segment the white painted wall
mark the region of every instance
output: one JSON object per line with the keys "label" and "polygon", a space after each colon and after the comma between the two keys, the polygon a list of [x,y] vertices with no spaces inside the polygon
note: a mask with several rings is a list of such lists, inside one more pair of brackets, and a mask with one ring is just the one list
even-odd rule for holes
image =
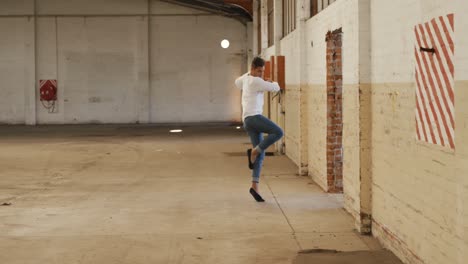
{"label": "white painted wall", "polygon": [[[239,91],[233,88],[234,80],[246,70],[247,53],[246,49],[247,41],[245,28],[240,26],[239,22],[216,16],[194,16],[192,17],[155,17],[152,21],[152,58],[151,69],[153,78],[151,93],[151,122],[191,122],[214,121],[239,121],[241,114],[239,104],[241,99]],[[224,49],[219,45],[222,39],[229,39],[230,45],[229,49]]]}
{"label": "white painted wall", "polygon": [[[466,42],[468,27],[463,27],[464,15],[468,7],[466,2],[456,7],[453,1],[405,1],[401,0],[390,3],[383,1],[373,2],[371,18],[372,24],[372,60],[373,148],[373,203],[374,233],[383,243],[407,263],[425,263],[429,264],[448,263],[465,264],[468,240],[466,233],[466,215],[467,167],[462,164],[467,164],[466,147],[467,93],[466,74],[462,73],[466,65],[468,53],[461,43]],[[455,125],[456,151],[416,141],[415,108],[415,91],[414,26],[450,13],[455,13],[455,37],[458,41],[455,46],[456,76],[455,93]],[[388,17],[389,13],[397,15]]]}
{"label": "white painted wall", "polygon": [[[349,176],[345,179],[345,187],[346,207],[358,220],[360,209],[360,164],[359,153],[360,149],[359,138],[359,108],[360,58],[361,54],[359,41],[361,34],[359,27],[359,0],[341,0],[331,5],[314,17],[304,22],[304,38],[301,39],[300,19],[298,15],[298,28],[283,38],[276,44],[280,46],[279,55],[284,55],[286,59],[286,82],[287,90],[283,99],[285,101],[284,108],[286,112],[284,127],[285,131],[286,153],[298,166],[308,167],[308,173],[323,189],[327,190],[327,167],[326,144],[327,120],[326,67],[326,46],[325,37],[327,32],[342,28],[343,32],[343,90],[345,95],[343,105],[349,109],[343,116],[344,130],[347,136],[343,138],[345,156],[344,173]],[[272,46],[264,51],[262,55],[266,58],[276,54],[276,47]],[[308,7],[303,2],[297,1],[298,14],[308,14],[308,10],[300,10]],[[301,80],[301,56],[305,56],[305,72],[303,80]],[[279,117],[273,114],[272,119],[281,125]],[[272,101],[272,109],[276,110],[279,106]],[[305,158],[301,158],[302,153],[307,153]],[[306,152],[302,148],[307,148]],[[305,123],[308,127],[304,128]]]}
{"label": "white painted wall", "polygon": [[[358,34],[359,30],[358,26],[359,20],[357,16],[358,12],[358,1],[354,0],[340,0],[331,5],[315,16],[306,21],[307,33],[307,43],[306,47],[309,49],[308,56],[308,63],[309,69],[308,82],[312,84],[318,84],[322,85],[326,83],[326,46],[325,37],[327,32],[342,28],[343,30],[343,47],[345,50],[343,56],[343,73],[344,83],[351,84],[357,84],[359,81],[359,70],[358,66],[359,58],[359,47]],[[313,41],[313,47],[310,46]]]}
{"label": "white painted wall", "polygon": [[34,90],[34,19],[30,17],[10,17],[6,18],[0,18],[0,31],[4,37],[0,38],[0,90],[2,94],[0,97],[0,123],[20,124],[30,120],[31,107],[34,107],[31,103],[30,98]]}
{"label": "white painted wall", "polygon": [[286,132],[284,138],[286,146],[286,155],[298,165],[300,164],[300,146],[301,142],[300,135],[300,87],[300,67],[299,63],[300,49],[300,44],[299,29],[297,29],[281,39],[281,55],[285,56],[285,69],[286,93],[283,97],[285,101],[284,105],[284,109],[286,113],[284,125],[284,129]]}
{"label": "white painted wall", "polygon": [[0,15],[6,16],[11,15],[33,15],[34,13],[34,0],[2,0],[1,2]]}
{"label": "white painted wall", "polygon": [[[132,1],[128,0],[75,0],[71,1],[37,0],[36,8],[38,16],[36,26],[33,18],[25,15],[34,15],[34,1],[7,1],[0,2],[0,28],[3,35],[9,37],[0,39],[0,75],[3,81],[0,87],[7,95],[0,99],[0,123],[58,124],[79,123],[110,123],[223,122],[241,121],[240,92],[234,88],[234,79],[246,70],[247,44],[246,26],[233,19],[213,15],[203,11],[183,7],[154,0],[150,0],[150,8],[147,0]],[[57,79],[59,87],[56,113],[49,113],[40,103],[37,82],[41,79]],[[220,47],[220,41],[225,38],[231,41],[231,48],[225,50]],[[153,15],[148,19],[148,7]]]}
{"label": "white painted wall", "polygon": [[147,0],[70,0],[64,1],[60,0],[37,0],[37,10],[38,14],[44,15],[80,15],[84,14],[89,15],[128,15],[141,14],[143,15],[148,13],[147,8]]}
{"label": "white painted wall", "polygon": [[132,123],[138,121],[139,92],[139,74],[146,75],[147,67],[144,60],[139,60],[139,52],[145,51],[142,39],[139,30],[145,28],[145,19],[129,17],[91,18],[62,18],[58,20],[59,28],[58,32],[59,36],[59,70],[58,75],[64,102],[63,105],[64,123]]}
{"label": "white painted wall", "polygon": [[308,98],[308,113],[309,133],[308,142],[309,164],[309,173],[322,188],[327,189],[327,137],[327,102],[326,79],[327,74],[326,63],[326,44],[325,37],[327,32],[342,28],[343,34],[342,46],[343,72],[343,105],[344,109],[343,116],[343,134],[344,164],[343,164],[345,207],[352,213],[355,218],[359,220],[360,204],[360,177],[359,98],[360,71],[359,67],[360,61],[359,30],[359,0],[341,0],[334,3],[306,22],[306,46],[307,50],[306,81],[308,88],[307,94]]}
{"label": "white painted wall", "polygon": [[[458,264],[465,263],[468,255],[468,161],[468,106],[468,52],[464,49],[468,44],[468,19],[465,15],[468,11],[468,2],[461,0],[456,1],[426,0],[368,1],[369,7],[361,0],[338,0],[314,17],[306,21],[306,42],[303,46],[306,50],[306,82],[299,85],[307,87],[308,105],[306,109],[298,108],[300,103],[296,96],[297,74],[300,69],[300,61],[295,54],[304,54],[304,50],[297,50],[298,36],[292,34],[281,41],[279,55],[286,55],[287,69],[286,81],[291,90],[287,92],[286,125],[287,155],[297,162],[298,150],[297,146],[302,111],[308,111],[309,173],[322,187],[326,188],[326,51],[325,35],[327,31],[343,27],[344,142],[344,183],[345,207],[354,217],[359,228],[360,215],[368,205],[368,192],[372,188],[372,231],[386,247],[392,250],[406,263],[423,263],[428,264],[451,263]],[[456,150],[453,151],[415,141],[415,93],[414,26],[430,19],[455,12],[456,130]],[[369,168],[365,167],[367,163],[362,160],[362,148],[371,148]],[[370,169],[372,177],[370,185],[363,181],[363,169]],[[371,134],[362,134],[363,121],[371,124]],[[364,108],[371,110],[370,121],[366,119]],[[271,47],[263,54],[274,55],[275,47]],[[367,91],[371,91],[364,102],[359,100]],[[304,0],[297,7],[306,6]]]}

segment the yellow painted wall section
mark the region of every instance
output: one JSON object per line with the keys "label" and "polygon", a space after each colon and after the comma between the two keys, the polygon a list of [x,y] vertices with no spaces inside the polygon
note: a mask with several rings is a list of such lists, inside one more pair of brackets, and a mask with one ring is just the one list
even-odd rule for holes
{"label": "yellow painted wall section", "polygon": [[300,166],[301,139],[300,114],[301,109],[300,106],[300,86],[296,85],[287,85],[286,89],[285,98],[285,107],[286,113],[285,124],[285,128],[287,132],[285,135],[286,151],[287,156],[297,165]]}
{"label": "yellow painted wall section", "polygon": [[308,132],[309,148],[309,175],[313,178],[315,182],[325,190],[327,190],[327,181],[326,176],[327,172],[326,143],[327,124],[326,85],[309,85],[307,96],[309,101],[308,108],[309,113],[308,117],[309,121],[308,121],[310,128]]}
{"label": "yellow painted wall section", "polygon": [[359,120],[359,40],[359,7],[360,1],[352,0],[337,1],[315,16],[306,21],[307,75],[307,103],[308,139],[308,168],[309,174],[323,190],[328,190],[327,181],[327,154],[326,150],[327,124],[327,103],[326,80],[327,71],[326,64],[326,47],[325,36],[327,32],[342,28],[343,34],[343,45],[342,49],[343,61],[343,181],[345,204],[346,210],[352,214],[356,221],[356,227],[359,231],[360,221],[360,190],[361,184],[360,175]]}
{"label": "yellow painted wall section", "polygon": [[[466,253],[468,244],[466,219],[467,189],[467,147],[468,87],[466,83],[467,77],[468,52],[462,48],[467,45],[468,22],[464,15],[468,7],[467,1],[412,0],[391,2],[381,1],[374,2],[372,6],[372,150],[372,192],[373,234],[406,263],[440,264],[445,263],[461,264],[466,262]],[[414,26],[453,13],[455,16],[455,150],[448,148],[422,142],[416,139],[416,125],[415,116],[416,106],[415,47]],[[398,15],[389,17],[389,13]],[[390,50],[388,43],[392,43]]]}
{"label": "yellow painted wall section", "polygon": [[343,147],[343,157],[344,161],[343,166],[343,176],[344,197],[345,207],[353,216],[358,223],[360,220],[360,154],[360,121],[359,116],[360,104],[359,99],[360,85],[346,85],[343,90]]}
{"label": "yellow painted wall section", "polygon": [[373,232],[384,244],[395,252],[407,263],[463,263],[458,257],[466,248],[467,238],[460,230],[466,230],[466,208],[466,175],[468,175],[466,150],[467,140],[467,127],[468,111],[465,103],[468,98],[468,84],[461,82],[457,82],[457,147],[456,151],[417,141],[416,136],[414,116],[415,106],[415,85],[410,83],[406,84],[373,84],[373,148],[372,152],[373,162],[373,213],[374,221]]}
{"label": "yellow painted wall section", "polygon": [[[457,251],[457,259],[458,263],[464,263],[468,258],[468,108],[466,102],[468,102],[468,81],[456,81],[457,95],[457,104],[464,107],[459,107],[457,113],[457,120],[459,136],[456,137],[457,151],[457,158],[455,172],[455,180],[457,184],[456,194],[458,199],[456,205],[457,210],[456,231],[456,240],[452,242],[456,245]],[[465,67],[468,66],[465,62]]]}

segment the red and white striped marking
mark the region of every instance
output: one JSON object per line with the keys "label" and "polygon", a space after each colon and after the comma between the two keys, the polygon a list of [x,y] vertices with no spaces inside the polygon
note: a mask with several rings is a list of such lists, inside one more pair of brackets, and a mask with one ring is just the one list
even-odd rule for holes
{"label": "red and white striped marking", "polygon": [[[422,141],[455,149],[455,143],[454,80],[454,15],[450,14],[433,19],[429,22],[415,26],[414,30],[416,39],[415,48],[416,70],[416,81],[417,85],[416,94],[416,124],[417,138]],[[420,47],[427,48],[435,48],[435,53],[420,51]]]}
{"label": "red and white striped marking", "polygon": [[55,87],[57,87],[57,80],[40,80],[39,83],[40,83],[40,87],[42,87],[48,82],[49,82]]}

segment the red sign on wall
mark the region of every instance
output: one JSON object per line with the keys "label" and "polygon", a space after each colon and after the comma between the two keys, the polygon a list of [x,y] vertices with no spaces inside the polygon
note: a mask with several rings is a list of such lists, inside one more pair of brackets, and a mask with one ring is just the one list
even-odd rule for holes
{"label": "red sign on wall", "polygon": [[43,101],[56,101],[57,99],[57,80],[40,80],[40,100]]}

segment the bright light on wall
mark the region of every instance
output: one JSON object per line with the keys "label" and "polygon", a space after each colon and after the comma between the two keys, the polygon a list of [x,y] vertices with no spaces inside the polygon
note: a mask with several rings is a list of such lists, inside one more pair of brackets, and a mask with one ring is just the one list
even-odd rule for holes
{"label": "bright light on wall", "polygon": [[175,130],[170,130],[170,133],[180,133],[183,131],[180,129],[173,129]]}
{"label": "bright light on wall", "polygon": [[226,39],[225,39],[221,41],[221,47],[225,49],[226,49],[230,46],[230,42]]}

